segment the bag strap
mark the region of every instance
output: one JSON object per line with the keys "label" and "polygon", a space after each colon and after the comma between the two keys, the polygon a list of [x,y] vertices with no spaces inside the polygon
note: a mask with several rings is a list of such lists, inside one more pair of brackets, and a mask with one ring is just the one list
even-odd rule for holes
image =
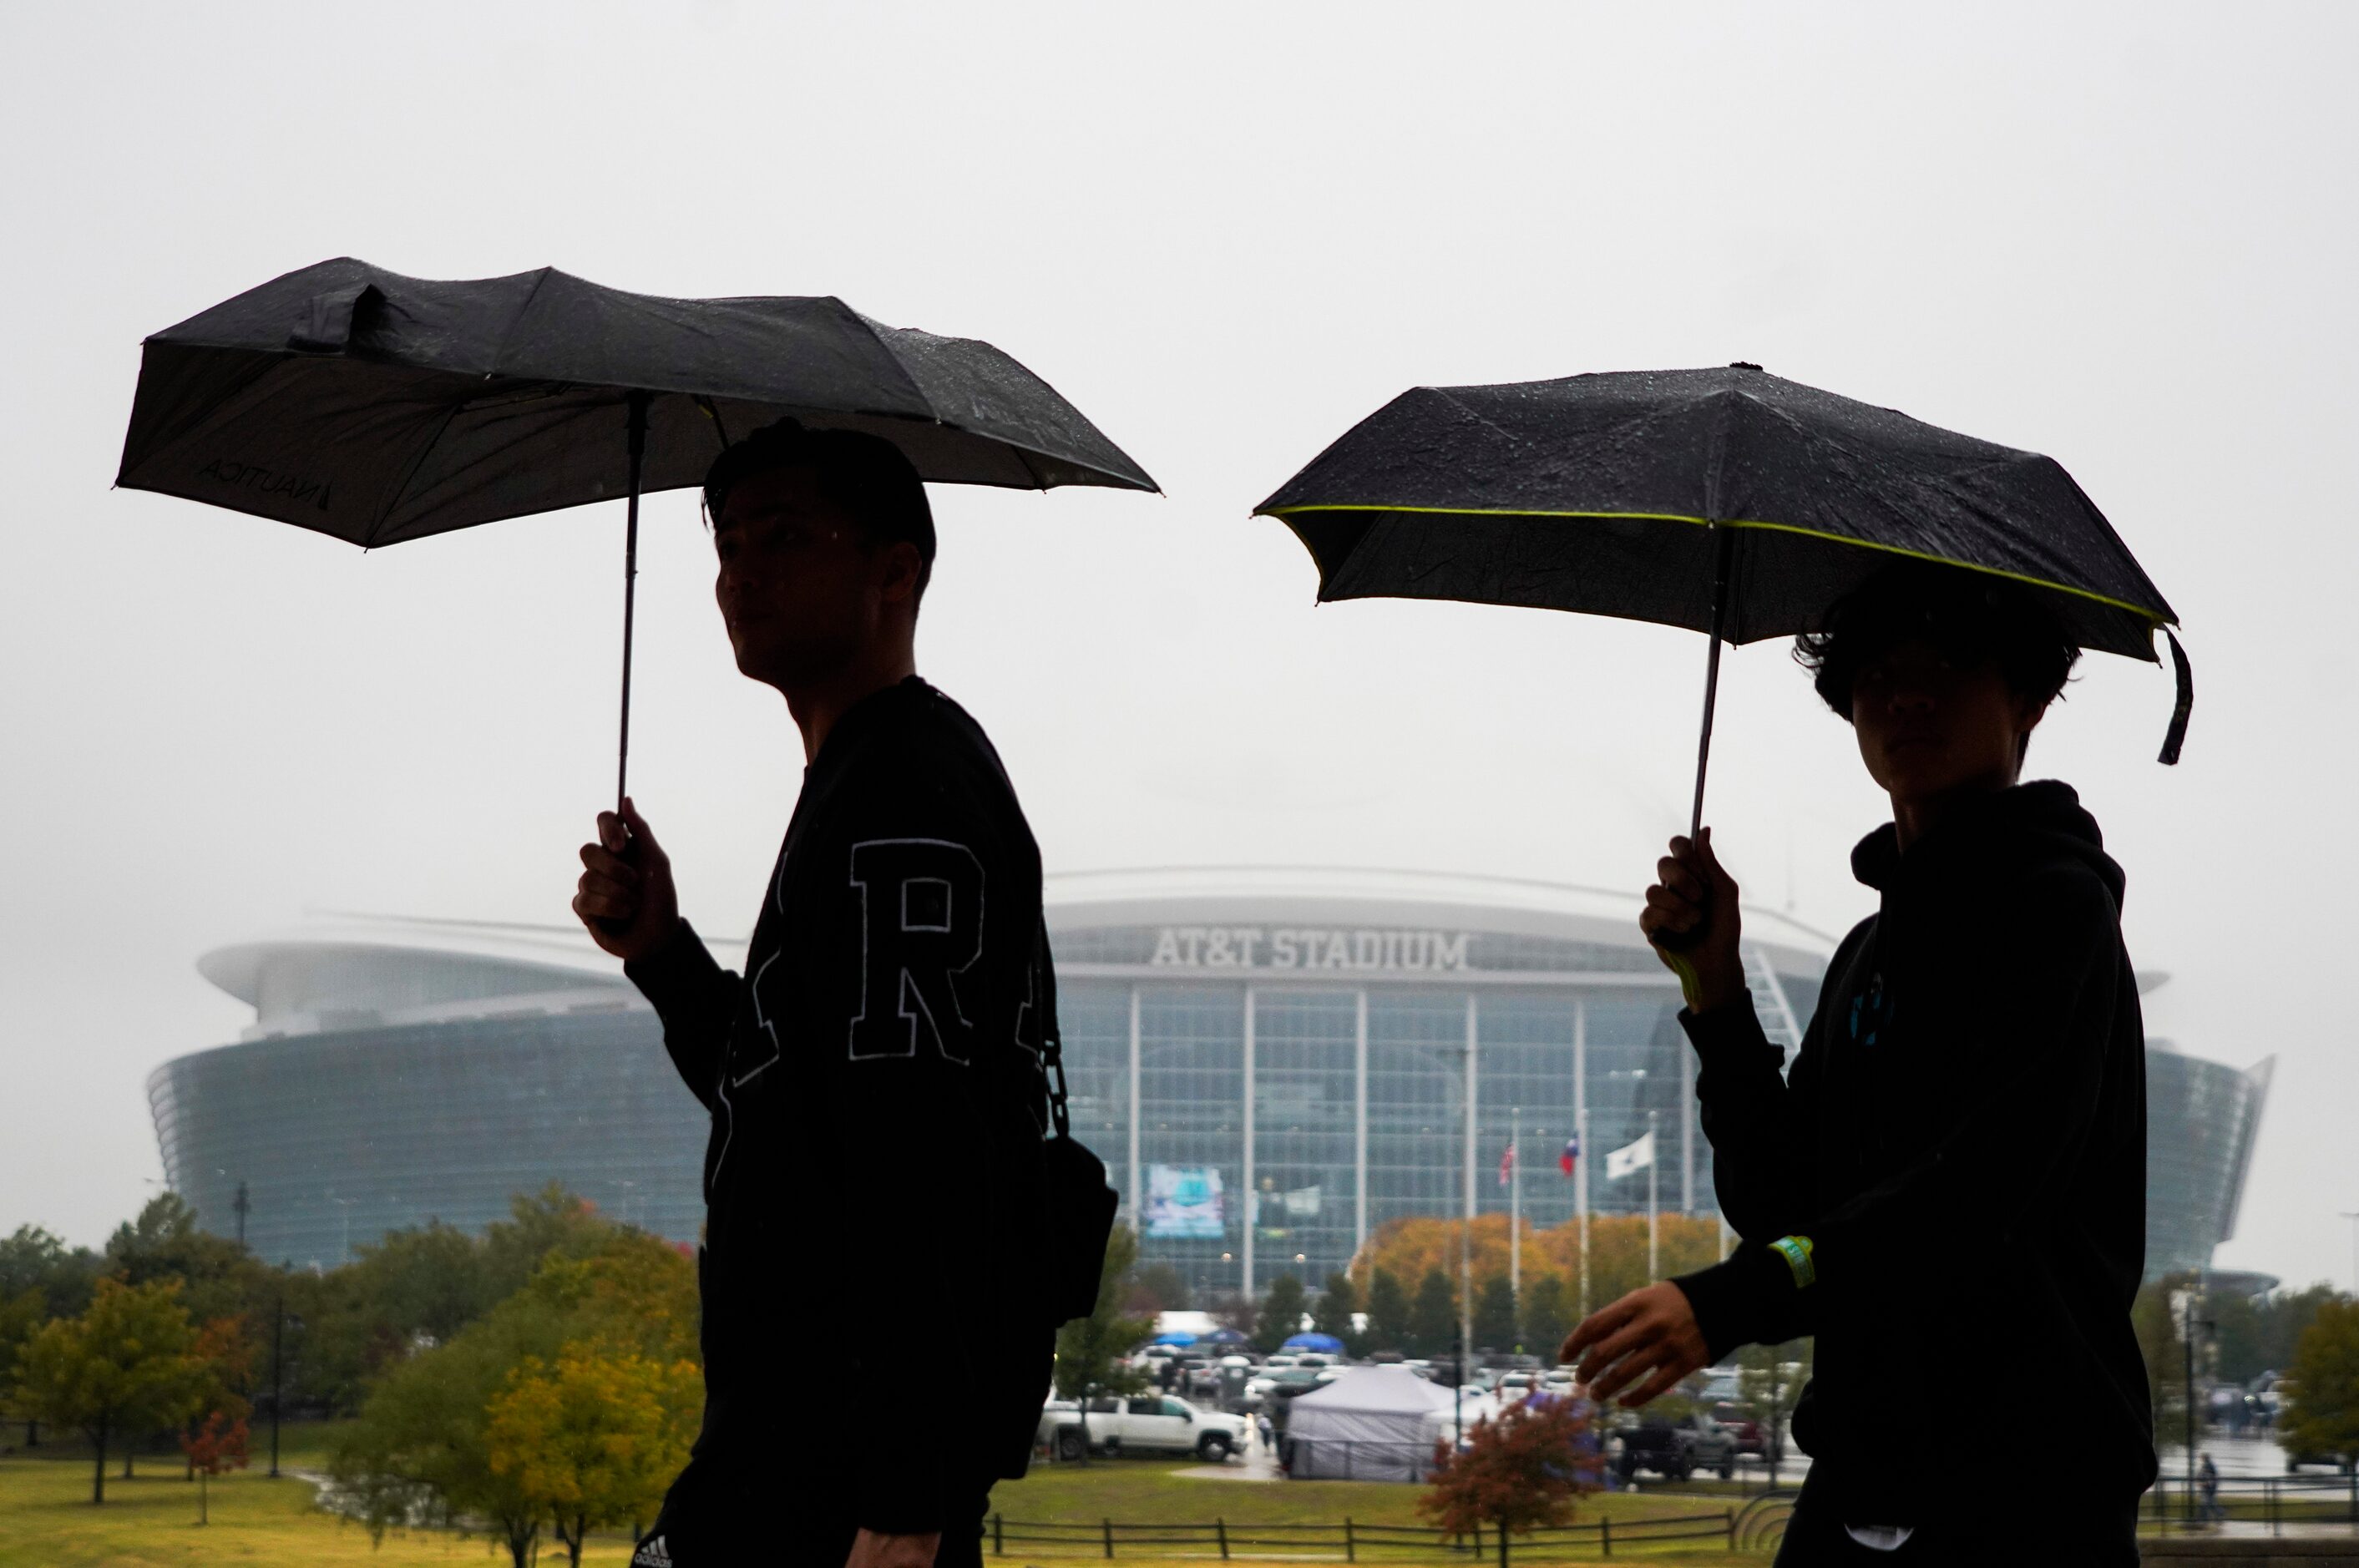
{"label": "bag strap", "polygon": [[1036,938],[1035,990],[1042,1012],[1040,1020],[1042,1072],[1048,1093],[1054,1133],[1057,1138],[1070,1138],[1069,1093],[1061,1051],[1061,1038],[1056,1005],[1054,966],[1044,920]]}

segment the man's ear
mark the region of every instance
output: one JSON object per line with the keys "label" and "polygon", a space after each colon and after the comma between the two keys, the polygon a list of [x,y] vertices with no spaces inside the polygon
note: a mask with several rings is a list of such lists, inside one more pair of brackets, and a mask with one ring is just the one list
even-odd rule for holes
{"label": "man's ear", "polygon": [[2033,733],[2045,717],[2052,700],[2035,701],[2018,696],[2016,700],[2018,731],[2017,761],[2018,777],[2027,758],[2029,741]]}
{"label": "man's ear", "polygon": [[883,569],[879,587],[881,595],[886,603],[907,603],[914,605],[924,564],[917,545],[908,540],[890,542],[879,554]]}

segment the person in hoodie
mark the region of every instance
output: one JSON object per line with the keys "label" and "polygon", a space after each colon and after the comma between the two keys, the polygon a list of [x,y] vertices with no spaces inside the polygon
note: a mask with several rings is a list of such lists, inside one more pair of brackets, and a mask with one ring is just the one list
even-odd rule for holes
{"label": "person in hoodie", "polygon": [[[1723,1214],[1742,1240],[1723,1263],[1630,1293],[1580,1323],[1562,1350],[1597,1398],[1641,1405],[1744,1345],[1816,1336],[1816,1364],[1791,1425],[1812,1462],[1777,1560],[1781,1564],[1997,1562],[1992,1552],[2087,1565],[2136,1563],[2135,1509],[2156,1471],[2147,1379],[2128,1314],[2144,1266],[2145,1047],[2136,983],[2118,925],[2125,878],[2071,789],[2059,781],[2018,782],[2031,737],[2079,655],[2031,592],[1987,574],[1912,561],[1886,569],[1843,600],[1795,651],[1830,707],[1851,722],[1865,768],[1890,798],[1893,817],[1857,844],[1852,868],[1881,902],[1840,944],[1790,1070],[1756,1017],[1740,954],[1739,890],[1703,833],[1672,840],[1639,921],[1687,993],[1680,1020],[1700,1060],[1696,1087]],[[2018,1471],[2003,1498],[1959,1484],[1952,1467],[1912,1438],[1930,1367],[1954,1379],[2029,1375],[2074,1421],[2069,1454]]]}
{"label": "person in hoodie", "polygon": [[[835,1568],[914,1568],[980,1563],[980,1522],[993,1481],[1023,1475],[1050,1367],[1053,1327],[1038,1290],[1046,1255],[1041,1052],[1049,1007],[1038,852],[995,752],[974,719],[915,673],[914,627],[936,549],[927,495],[908,460],[880,437],[780,421],[720,455],[703,487],[718,559],[716,598],[741,672],[780,691],[799,731],[806,768],[784,843],[767,878],[742,975],[721,968],[679,911],[669,858],[635,806],[598,816],[598,840],[583,846],[574,911],[656,1007],[675,1066],[712,1118],[702,1167],[707,1221],[698,1260],[706,1402],[692,1455],[632,1558],[636,1568],[757,1563]],[[995,1351],[947,1398],[897,1373],[953,1322]]]}

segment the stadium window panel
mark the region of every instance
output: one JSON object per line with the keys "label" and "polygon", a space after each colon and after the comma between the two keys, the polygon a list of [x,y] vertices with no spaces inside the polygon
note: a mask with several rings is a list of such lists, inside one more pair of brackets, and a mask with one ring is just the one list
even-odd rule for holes
{"label": "stadium window panel", "polygon": [[[1148,1261],[1172,1263],[1199,1294],[1234,1292],[1242,1285],[1243,1194],[1243,988],[1234,985],[1192,986],[1146,985],[1140,988],[1140,1160],[1147,1183],[1145,1255]],[[1157,1180],[1199,1201],[1158,1205]]]}
{"label": "stadium window panel", "polygon": [[1257,1285],[1264,1285],[1280,1272],[1293,1272],[1312,1287],[1348,1264],[1354,1247],[1354,1069],[1356,1007],[1353,992],[1260,989],[1256,992],[1255,1179],[1259,1195],[1256,1236]]}

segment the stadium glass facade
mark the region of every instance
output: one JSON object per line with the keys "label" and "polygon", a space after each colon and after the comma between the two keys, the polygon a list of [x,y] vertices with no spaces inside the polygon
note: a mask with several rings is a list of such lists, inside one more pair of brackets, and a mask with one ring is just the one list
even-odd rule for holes
{"label": "stadium glass facade", "polygon": [[[1650,1181],[1663,1212],[1713,1212],[1711,1152],[1693,1115],[1692,1058],[1676,1024],[1677,985],[1636,939],[1631,901],[1578,889],[1434,877],[1291,872],[1149,873],[1054,879],[1049,908],[1076,1133],[1104,1159],[1147,1262],[1168,1262],[1206,1293],[1265,1288],[1281,1271],[1317,1286],[1387,1219],[1520,1210],[1528,1225],[1647,1209]],[[307,929],[206,955],[201,971],[257,1010],[244,1040],[167,1062],[148,1082],[166,1175],[211,1230],[232,1234],[243,1182],[247,1240],[263,1258],[332,1267],[387,1231],[438,1220],[473,1231],[507,1214],[512,1198],[559,1182],[619,1217],[679,1242],[697,1236],[705,1115],[671,1069],[653,1012],[585,940],[560,931],[423,921]],[[2202,1263],[2231,1231],[2267,1077],[2150,1048],[2149,1272]],[[1827,942],[1768,911],[1747,912],[1748,967],[1764,1025],[1781,1044],[1798,1038],[1814,1006]],[[1608,1181],[1603,1157],[1654,1133],[1653,1167]],[[1559,1171],[1559,1153],[1585,1127],[1573,1178]],[[1519,1177],[1501,1181],[1509,1140],[1520,1148]]]}
{"label": "stadium glass facade", "polygon": [[[1049,912],[1075,1129],[1107,1162],[1148,1263],[1170,1263],[1200,1291],[1258,1290],[1283,1271],[1315,1286],[1345,1265],[1371,1231],[1395,1217],[1519,1211],[1535,1226],[1572,1218],[1584,1194],[1594,1213],[1645,1212],[1650,1172],[1604,1180],[1600,1157],[1655,1133],[1654,1198],[1664,1212],[1713,1213],[1710,1150],[1693,1115],[1692,1057],[1677,1025],[1677,984],[1637,939],[1627,901],[1582,890],[1325,873],[1249,881],[1243,874],[1072,879]],[[1827,945],[1814,934],[1762,912],[1751,919],[1770,936],[1749,950],[1756,999],[1774,1034],[1790,1041],[1812,1007]],[[1559,1153],[1586,1126],[1573,1177],[1560,1171]],[[1504,1160],[1511,1141],[1520,1148],[1519,1175]]]}
{"label": "stadium glass facade", "polygon": [[2275,1058],[2245,1070],[2183,1055],[2167,1041],[2148,1040],[2146,1055],[2149,1136],[2146,1279],[2209,1267],[2216,1245],[2232,1238]]}

